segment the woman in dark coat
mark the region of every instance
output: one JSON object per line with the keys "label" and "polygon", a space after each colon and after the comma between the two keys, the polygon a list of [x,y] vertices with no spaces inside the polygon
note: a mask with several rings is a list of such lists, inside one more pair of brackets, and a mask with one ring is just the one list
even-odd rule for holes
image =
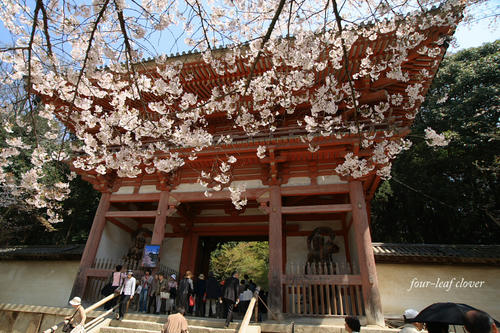
{"label": "woman in dark coat", "polygon": [[205,312],[205,316],[209,317],[210,316],[216,316],[217,312],[216,310],[219,299],[221,299],[221,291],[220,284],[214,276],[213,272],[209,272],[206,288],[206,295]]}
{"label": "woman in dark coat", "polygon": [[188,270],[185,274],[183,279],[179,282],[179,284],[177,292],[177,306],[181,306],[185,309],[189,309],[191,310],[191,312],[187,311],[192,314],[192,308],[189,307],[189,296],[193,294],[194,289],[192,280],[193,274]]}
{"label": "woman in dark coat", "polygon": [[205,306],[204,302],[206,301],[206,290],[207,282],[205,278],[204,274],[200,274],[195,284],[195,291],[194,289],[196,300],[195,298],[196,306],[196,316],[200,317],[204,317],[205,315]]}
{"label": "woman in dark coat", "polygon": [[227,312],[227,319],[226,317],[225,327],[228,327],[232,320],[233,312],[234,307],[239,303],[239,296],[240,292],[239,283],[239,274],[235,271],[230,278],[226,279],[224,284],[223,297]]}

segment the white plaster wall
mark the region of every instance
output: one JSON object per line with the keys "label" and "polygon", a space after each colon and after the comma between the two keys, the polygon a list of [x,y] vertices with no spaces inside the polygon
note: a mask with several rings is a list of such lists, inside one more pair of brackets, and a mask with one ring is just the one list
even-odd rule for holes
{"label": "white plaster wall", "polygon": [[[376,267],[384,315],[401,315],[406,308],[413,308],[419,311],[432,303],[441,302],[454,302],[467,304],[487,312],[498,320],[500,316],[500,267],[454,265],[432,264],[392,264],[378,263]],[[460,284],[462,280],[478,282],[474,286],[465,288]],[[436,283],[442,283],[439,287]]]}
{"label": "white plaster wall", "polygon": [[302,266],[306,263],[308,250],[307,249],[307,236],[295,236],[293,237],[286,237],[286,255],[287,265],[290,264],[298,265]]}
{"label": "white plaster wall", "polygon": [[115,192],[115,194],[132,194],[134,191],[134,186],[123,186],[119,188],[118,191]]}
{"label": "white plaster wall", "polygon": [[160,255],[160,264],[164,265],[177,271],[179,271],[180,266],[181,254],[182,252],[183,238],[165,238],[162,243]]}
{"label": "white plaster wall", "polygon": [[128,248],[132,245],[132,240],[130,234],[117,226],[111,223],[107,222],[104,229],[97,253],[96,258],[102,258],[121,259],[128,252]]}
{"label": "white plaster wall", "polygon": [[70,294],[79,266],[79,260],[67,261],[20,261],[9,260],[5,261],[0,261],[0,295],[0,303],[23,304],[51,306],[67,306]]}
{"label": "white plaster wall", "polygon": [[347,183],[346,181],[342,181],[338,175],[330,175],[328,176],[319,176],[317,177],[317,181],[318,185],[331,184],[343,184]]}
{"label": "white plaster wall", "polygon": [[183,192],[203,192],[207,189],[198,183],[181,183],[183,184],[179,184],[176,188],[171,191],[172,193]]}
{"label": "white plaster wall", "polygon": [[267,188],[268,187],[267,185],[263,185],[262,182],[263,181],[259,179],[255,179],[255,180],[233,181],[230,185],[236,187],[241,186],[245,186],[246,189]]}
{"label": "white plaster wall", "polygon": [[285,184],[282,184],[281,187],[298,186],[306,186],[311,184],[311,179],[308,177],[291,177],[287,180],[289,181]]}
{"label": "white plaster wall", "polygon": [[141,185],[138,192],[141,194],[152,193],[158,193],[162,191],[157,190],[156,185]]}

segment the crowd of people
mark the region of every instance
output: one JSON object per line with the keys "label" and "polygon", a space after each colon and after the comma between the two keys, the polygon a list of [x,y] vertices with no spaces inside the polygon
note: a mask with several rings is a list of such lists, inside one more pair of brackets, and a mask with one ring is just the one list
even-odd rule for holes
{"label": "crowd of people", "polygon": [[245,273],[244,278],[240,281],[238,272],[234,272],[227,278],[223,280],[218,280],[213,273],[209,272],[207,278],[202,272],[196,279],[191,271],[186,271],[181,279],[177,280],[176,274],[171,274],[167,276],[162,272],[153,273],[147,269],[141,277],[134,277],[134,273],[131,269],[124,274],[122,266],[118,265],[109,279],[108,294],[114,292],[120,295],[105,305],[105,309],[111,309],[118,301],[119,306],[116,315],[116,319],[121,319],[129,309],[144,313],[159,314],[169,314],[177,312],[181,307],[186,314],[201,317],[209,317],[226,318],[226,327],[231,322],[235,311],[244,315],[257,287],[255,283]]}

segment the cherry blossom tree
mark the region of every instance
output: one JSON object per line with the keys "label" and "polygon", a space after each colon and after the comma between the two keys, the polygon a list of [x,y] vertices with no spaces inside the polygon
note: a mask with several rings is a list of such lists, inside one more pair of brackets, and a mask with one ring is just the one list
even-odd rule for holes
{"label": "cherry blossom tree", "polygon": [[[215,144],[232,142],[231,135],[214,135],[207,130],[208,116],[223,112],[241,132],[250,137],[262,132],[273,134],[279,126],[277,120],[280,114],[297,115],[297,124],[310,151],[316,151],[315,138],[323,136],[358,136],[362,148],[374,150],[374,156],[367,158],[347,153],[344,163],[334,169],[338,174],[359,178],[373,171],[385,179],[390,177],[391,160],[411,143],[395,135],[391,122],[390,108],[398,107],[408,111],[407,117],[413,119],[415,106],[424,100],[425,86],[419,83],[408,85],[404,93],[391,95],[384,101],[364,105],[355,81],[365,77],[370,83],[382,76],[405,83],[410,75],[402,66],[411,49],[434,59],[436,67],[450,39],[443,35],[430,47],[423,45],[425,31],[442,27],[454,30],[470,0],[379,0],[314,1],[280,0],[185,1],[153,0],[95,0],[90,4],[79,1],[37,0],[32,1],[4,0],[0,6],[0,16],[13,41],[0,47],[0,60],[7,70],[3,85],[22,84],[23,94],[12,101],[12,95],[2,96],[1,107],[3,127],[10,134],[0,152],[0,184],[13,195],[23,195],[29,205],[46,209],[49,222],[59,222],[58,206],[69,194],[68,180],[49,183],[45,166],[70,161],[74,169],[133,178],[143,173],[170,173],[183,166],[187,159],[196,159],[199,152]],[[217,76],[234,73],[243,65],[247,74],[243,77],[215,85],[207,99],[184,90],[183,82],[191,78],[181,76],[184,64],[182,58],[165,56],[166,52],[179,49],[195,51]],[[244,188],[232,185],[231,171],[237,160],[235,156],[227,156],[216,163],[213,169],[200,174],[199,183],[207,187],[207,194],[229,187],[236,208],[245,205]],[[351,68],[348,56],[358,39],[375,40],[389,34],[396,36],[381,58],[375,59],[374,51],[368,48],[359,68]],[[8,172],[12,157],[30,151],[30,168],[14,177]],[[428,141],[444,143],[446,139],[429,129],[425,136]],[[270,65],[266,71],[257,73],[259,65],[264,58]],[[255,153],[261,158],[267,156],[266,146],[260,146]],[[310,111],[303,114],[297,111],[306,102],[310,104]],[[37,126],[39,118],[45,119],[48,128],[42,129]],[[373,130],[380,124],[387,125],[382,135]],[[418,75],[428,79],[433,74],[423,69]],[[347,78],[341,82],[335,74],[342,70]],[[25,133],[10,131],[15,125]],[[35,139],[29,144],[23,139],[30,136]],[[348,112],[355,116],[346,119],[342,116]],[[178,148],[189,150],[188,154],[180,153]],[[37,103],[40,95],[47,103]]]}

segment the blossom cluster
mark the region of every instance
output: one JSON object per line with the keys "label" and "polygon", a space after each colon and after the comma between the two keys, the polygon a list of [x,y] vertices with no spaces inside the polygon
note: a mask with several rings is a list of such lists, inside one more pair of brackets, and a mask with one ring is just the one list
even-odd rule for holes
{"label": "blossom cluster", "polygon": [[[426,70],[417,73],[404,65],[413,51],[434,61],[431,70],[436,69],[444,50],[443,35],[427,44],[428,31],[444,28],[453,30],[458,23],[463,1],[449,1],[393,1],[393,8],[379,7],[374,13],[371,2],[353,1],[343,9],[332,9],[329,1],[306,1],[300,6],[293,2],[246,0],[194,2],[147,0],[140,3],[121,1],[94,1],[91,6],[77,2],[63,6],[55,0],[38,2],[44,8],[34,12],[20,0],[5,0],[0,6],[0,18],[15,37],[16,45],[0,52],[0,61],[10,65],[9,82],[26,80],[29,91],[42,97],[45,107],[29,110],[36,116],[48,119],[51,127],[44,135],[45,140],[61,140],[59,128],[61,121],[78,139],[71,156],[50,153],[40,146],[28,147],[13,133],[0,153],[0,182],[5,183],[9,158],[22,150],[32,150],[32,168],[13,183],[33,193],[28,202],[37,207],[49,207],[47,201],[61,201],[68,193],[67,182],[52,186],[50,190],[41,185],[42,166],[51,161],[72,160],[72,167],[88,173],[133,178],[145,173],[171,173],[197,157],[198,153],[208,147],[233,141],[231,135],[216,136],[209,128],[210,114],[224,114],[238,132],[251,137],[264,132],[273,135],[285,117],[294,118],[311,153],[320,148],[316,143],[318,137],[358,138],[363,149],[373,151],[373,157],[361,157],[350,152],[335,170],[339,174],[356,178],[375,172],[385,178],[390,177],[390,161],[409,144],[394,134],[399,130],[392,112],[396,108],[409,119],[414,119],[418,105],[423,101],[426,86],[416,79],[429,80],[430,72]],[[147,50],[142,47],[155,33],[182,26],[186,44],[193,46],[200,54],[181,57],[156,56],[153,60],[141,62],[140,58]],[[237,158],[232,156],[200,175],[199,182],[211,192],[229,188],[233,202],[240,208],[246,201],[242,198],[243,188],[231,186],[231,172]],[[353,82],[375,83],[380,77],[407,84],[404,90],[381,99],[362,103],[368,86],[360,87]],[[203,88],[209,90],[205,97],[196,93],[196,79],[188,60],[194,57],[203,65],[210,82]],[[357,66],[348,66],[349,53],[354,53],[371,40],[385,45],[382,51],[366,47]],[[255,152],[260,159],[266,156],[266,146],[259,146]],[[429,132],[428,139],[436,143],[437,134]],[[343,20],[353,23],[343,27],[337,23]],[[354,17],[353,7],[361,15]],[[429,8],[440,4],[439,10]],[[8,133],[11,125],[4,124]]]}
{"label": "blossom cluster", "polygon": [[428,145],[432,147],[435,146],[447,146],[451,140],[446,138],[444,134],[439,134],[435,132],[436,131],[429,127],[424,130],[425,134],[425,139]]}

